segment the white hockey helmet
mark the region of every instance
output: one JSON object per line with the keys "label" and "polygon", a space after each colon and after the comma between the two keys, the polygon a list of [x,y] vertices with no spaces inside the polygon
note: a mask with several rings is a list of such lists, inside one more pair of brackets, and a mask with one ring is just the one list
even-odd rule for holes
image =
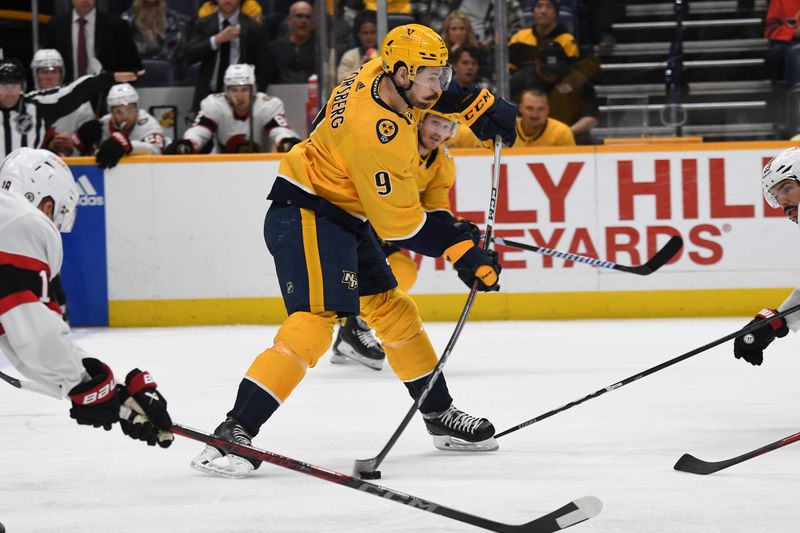
{"label": "white hockey helmet", "polygon": [[80,193],[70,169],[58,156],[47,150],[23,147],[15,150],[7,156],[0,167],[0,187],[22,196],[38,207],[43,198],[51,197],[54,202],[53,221],[58,229],[65,233],[71,232],[74,222]]}
{"label": "white hockey helmet", "polygon": [[792,147],[780,153],[776,156],[764,167],[761,180],[763,193],[768,204],[774,208],[779,208],[780,206],[778,199],[771,191],[773,187],[782,181],[792,179],[800,183],[800,147]]}
{"label": "white hockey helmet", "polygon": [[229,66],[228,66],[224,74],[224,79],[223,79],[225,88],[232,86],[250,85],[255,86],[255,75],[254,66],[247,64],[234,64]]}
{"label": "white hockey helmet", "polygon": [[60,53],[55,49],[38,49],[34,55],[31,64],[31,71],[33,74],[35,84],[38,90],[39,88],[39,83],[36,75],[39,69],[60,69],[62,80],[63,82],[64,64],[63,59]]}
{"label": "white hockey helmet", "polygon": [[134,103],[138,105],[139,99],[138,94],[134,88],[129,83],[121,83],[119,84],[113,85],[109,91],[107,98],[107,105],[110,111],[112,107]]}

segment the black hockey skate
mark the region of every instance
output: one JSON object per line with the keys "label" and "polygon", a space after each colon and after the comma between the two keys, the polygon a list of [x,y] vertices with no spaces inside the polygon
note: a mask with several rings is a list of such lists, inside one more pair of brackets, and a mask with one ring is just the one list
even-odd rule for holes
{"label": "black hockey skate", "polygon": [[433,437],[435,447],[442,450],[455,451],[494,451],[500,448],[494,438],[495,428],[487,419],[471,416],[451,405],[447,410],[437,415],[424,416],[425,425],[428,431]]}
{"label": "black hockey skate", "polygon": [[368,325],[357,317],[349,317],[339,326],[336,338],[333,344],[331,360],[332,363],[345,363],[349,359],[360,363],[375,370],[381,370],[385,357],[385,352],[373,335]]}
{"label": "black hockey skate", "polygon": [[[201,453],[191,461],[191,467],[199,471],[230,478],[242,478],[247,476],[260,466],[261,461],[229,454],[218,448],[207,445]],[[214,434],[220,438],[244,445],[252,446],[252,436],[234,419],[229,417],[215,429]]]}

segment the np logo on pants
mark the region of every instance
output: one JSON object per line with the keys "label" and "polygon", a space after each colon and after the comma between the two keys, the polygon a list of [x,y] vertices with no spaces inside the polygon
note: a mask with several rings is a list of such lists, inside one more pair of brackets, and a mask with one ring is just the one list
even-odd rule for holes
{"label": "np logo on pants", "polygon": [[358,288],[358,284],[357,273],[350,271],[343,271],[343,277],[341,282],[346,285],[347,285],[350,290],[355,290]]}

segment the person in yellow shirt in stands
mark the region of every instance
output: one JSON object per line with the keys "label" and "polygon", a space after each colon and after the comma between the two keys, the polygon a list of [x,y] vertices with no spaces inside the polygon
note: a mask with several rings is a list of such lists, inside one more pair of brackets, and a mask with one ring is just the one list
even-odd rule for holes
{"label": "person in yellow shirt in stands", "polygon": [[[261,5],[259,4],[257,0],[242,0],[241,7],[241,12],[258,22],[262,22],[263,13]],[[203,18],[216,12],[218,8],[216,0],[208,0],[202,4],[198,11],[198,18]]]}
{"label": "person in yellow shirt in stands", "polygon": [[537,88],[525,89],[521,94],[519,109],[520,115],[517,120],[516,125],[517,138],[513,147],[536,147],[559,146],[576,146],[575,138],[570,127],[564,123],[549,117],[548,95],[544,90]]}

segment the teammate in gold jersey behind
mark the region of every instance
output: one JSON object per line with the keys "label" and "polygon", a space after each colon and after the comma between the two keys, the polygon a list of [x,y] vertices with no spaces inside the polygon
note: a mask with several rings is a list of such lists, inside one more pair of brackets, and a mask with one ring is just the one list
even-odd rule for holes
{"label": "teammate in gold jersey behind", "polygon": [[[476,280],[481,291],[497,290],[501,268],[494,253],[480,249],[468,228],[427,212],[421,204],[416,177],[419,163],[417,121],[421,111],[432,108],[444,113],[460,112],[459,120],[471,128],[480,140],[500,136],[508,147],[515,141],[516,106],[483,90],[462,88],[450,83],[452,74],[446,46],[440,36],[425,26],[413,24],[395,28],[385,36],[380,58],[370,61],[336,87],[326,105],[316,118],[309,138],[296,146],[284,157],[269,197],[272,201],[264,223],[264,239],[274,260],[288,318],[281,324],[272,346],[256,357],[240,383],[234,406],[214,432],[221,437],[247,445],[329,347],[336,318],[360,315],[382,340],[388,362],[414,399],[419,397],[438,359],[412,299],[399,289],[378,238],[431,257],[445,256],[468,287]],[[470,415],[454,407],[444,375],[440,375],[419,408],[437,449],[493,452],[497,447],[493,425],[486,419]],[[200,471],[228,477],[246,477],[260,464],[209,445],[191,463]]]}

